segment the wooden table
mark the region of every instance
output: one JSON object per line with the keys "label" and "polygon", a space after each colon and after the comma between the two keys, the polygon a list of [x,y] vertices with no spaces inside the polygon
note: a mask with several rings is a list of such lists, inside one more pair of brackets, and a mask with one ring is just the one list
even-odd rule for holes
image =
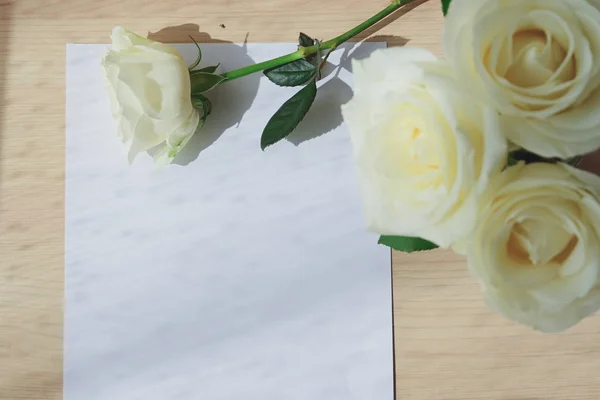
{"label": "wooden table", "polygon": [[[386,0],[261,0],[255,1],[203,0],[152,1],[140,0],[3,0],[0,4],[0,68],[2,104],[0,108],[1,143],[0,182],[0,400],[62,399],[63,256],[64,240],[65,43],[106,43],[112,26],[119,24],[138,32],[156,32],[171,26],[154,37],[169,42],[187,41],[188,33],[201,41],[217,40],[240,42],[247,37],[249,41],[294,41],[299,30],[321,38],[329,38],[357,24],[385,6]],[[467,275],[464,260],[445,251],[408,256],[395,254],[393,267],[397,396],[398,400],[495,399],[511,400],[554,399],[600,399],[600,318],[590,318],[566,334],[545,336],[513,324],[492,313],[484,306],[477,284]],[[394,45],[425,46],[440,54],[440,38],[443,21],[438,0],[421,1],[407,12],[398,14],[377,33]]]}

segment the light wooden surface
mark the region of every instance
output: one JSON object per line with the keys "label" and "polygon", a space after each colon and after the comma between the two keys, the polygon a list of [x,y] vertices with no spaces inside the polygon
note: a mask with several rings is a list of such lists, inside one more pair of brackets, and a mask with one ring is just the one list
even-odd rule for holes
{"label": "light wooden surface", "polygon": [[[186,41],[189,33],[199,40],[244,41],[294,41],[299,30],[326,40],[357,24],[386,5],[386,0],[261,0],[255,1],[205,0],[150,1],[142,0],[2,0],[0,4],[0,133],[0,400],[62,399],[62,318],[64,223],[64,77],[65,43],[105,43],[112,26],[119,24],[141,33],[162,31],[154,38],[171,42]],[[511,400],[572,399],[600,399],[600,318],[591,318],[566,334],[545,336],[512,324],[495,315],[484,306],[477,285],[467,274],[463,260],[444,251],[410,256],[394,255],[394,291],[397,394],[398,400],[493,399]],[[438,53],[443,21],[438,0],[417,1],[418,6],[393,21],[378,32],[392,43],[427,47]]]}

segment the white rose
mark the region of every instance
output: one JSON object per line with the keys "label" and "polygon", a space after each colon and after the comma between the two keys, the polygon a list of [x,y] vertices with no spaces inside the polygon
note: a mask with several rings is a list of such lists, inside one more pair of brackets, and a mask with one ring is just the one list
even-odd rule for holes
{"label": "white rose", "polygon": [[413,48],[389,48],[376,51],[367,59],[353,62],[355,90],[353,99],[343,107],[343,115],[350,131],[367,222],[369,229],[385,235],[416,236],[432,241],[442,247],[447,247],[474,228],[476,217],[476,201],[487,185],[489,177],[499,172],[506,161],[506,140],[500,130],[497,113],[469,100],[469,95],[451,75],[451,67],[426,50]]}
{"label": "white rose", "polygon": [[504,132],[512,142],[542,156],[566,158],[593,151],[600,146],[600,0],[453,0],[446,17],[443,41],[446,56],[453,65],[461,82],[473,90],[474,94],[490,102],[501,112]]}
{"label": "white rose", "polygon": [[509,168],[492,182],[467,252],[469,269],[482,283],[486,299],[491,307],[507,317],[545,332],[559,332],[567,329],[600,308],[600,177],[563,164],[538,163],[526,165],[522,163]]}
{"label": "white rose", "polygon": [[154,157],[157,166],[169,163],[190,139],[196,130],[199,123],[199,112],[192,107],[190,89],[190,78],[188,68],[180,53],[173,47],[143,38],[117,26],[112,33],[112,46],[103,58],[102,64],[106,79],[113,117],[118,121],[119,136],[128,147],[128,158],[131,163],[138,153],[157,147]]}

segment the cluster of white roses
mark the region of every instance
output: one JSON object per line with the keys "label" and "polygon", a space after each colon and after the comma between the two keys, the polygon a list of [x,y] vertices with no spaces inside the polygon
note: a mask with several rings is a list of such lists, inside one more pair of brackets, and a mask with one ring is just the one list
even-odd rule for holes
{"label": "cluster of white roses", "polygon": [[486,301],[503,315],[544,332],[563,331],[600,308],[600,178],[560,162],[507,165],[509,149],[520,148],[545,158],[564,159],[596,150],[600,147],[600,0],[453,0],[446,17],[443,40],[445,59],[439,59],[426,50],[414,48],[391,48],[375,52],[370,58],[354,63],[355,95],[342,111],[353,141],[358,175],[370,230],[387,235],[420,237],[467,256],[470,272],[481,281]]}

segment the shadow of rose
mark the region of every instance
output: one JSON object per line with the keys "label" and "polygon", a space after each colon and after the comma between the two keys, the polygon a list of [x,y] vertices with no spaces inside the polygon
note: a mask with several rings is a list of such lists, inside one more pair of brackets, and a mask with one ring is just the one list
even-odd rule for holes
{"label": "shadow of rose", "polygon": [[352,96],[352,90],[350,86],[339,78],[335,77],[324,84],[319,89],[315,101],[305,118],[306,123],[302,123],[285,139],[289,142],[297,146],[304,142],[318,137],[329,132],[342,124],[343,120],[341,112],[341,106],[350,100]]}
{"label": "shadow of rose", "polygon": [[296,146],[325,134],[343,124],[342,105],[351,100],[353,93],[352,89],[348,84],[338,77],[341,68],[352,72],[352,60],[360,60],[368,57],[373,49],[371,46],[364,46],[365,42],[385,42],[389,44],[390,39],[397,47],[409,41],[401,37],[393,37],[389,36],[377,36],[361,42],[349,42],[339,47],[337,51],[343,51],[338,65],[333,65],[329,61],[323,70],[323,81],[332,75],[334,76],[319,87],[315,101],[305,118],[299,126],[285,139]]}
{"label": "shadow of rose", "polygon": [[[226,130],[239,124],[245,114],[251,107],[257,94],[262,74],[256,73],[243,78],[220,85],[205,94],[212,104],[212,111],[204,126],[198,130],[190,141],[181,151],[175,159],[172,164],[185,166],[197,159],[201,153],[219,139]],[[171,44],[178,49],[189,63],[195,60],[197,53],[196,47],[192,42],[191,37],[200,44],[202,51],[202,60],[197,69],[212,65],[220,64],[217,73],[229,71],[256,63],[247,53],[247,43],[239,44],[213,38],[207,32],[201,32],[197,24],[186,24],[166,28],[154,33],[149,32],[148,39]]]}
{"label": "shadow of rose", "polygon": [[[384,36],[372,36],[361,42],[351,42],[343,44],[336,50],[343,52],[338,66],[328,62],[323,71],[323,80],[327,81],[320,86],[315,102],[307,115],[294,132],[285,139],[296,146],[325,134],[344,123],[340,107],[352,98],[352,88],[338,77],[341,68],[352,71],[352,60],[358,60],[368,57],[372,48],[362,45],[366,42],[385,42],[390,46],[401,46],[409,42],[405,37],[386,35]],[[256,73],[235,81],[223,84],[206,93],[213,106],[211,114],[204,125],[181,151],[172,164],[185,166],[197,159],[201,153],[218,140],[226,130],[239,124],[252,105],[257,94],[262,74]],[[190,38],[192,38],[200,44],[203,54],[202,62],[197,68],[220,63],[219,72],[228,71],[256,63],[247,53],[246,43],[241,45],[213,38],[207,32],[201,32],[197,24],[185,24],[166,28],[154,33],[150,32],[147,38],[176,46],[190,64],[195,58],[196,50]]]}
{"label": "shadow of rose", "polygon": [[334,129],[343,123],[343,118],[341,110],[341,106],[351,100],[353,92],[351,87],[338,77],[339,69],[344,68],[352,73],[352,60],[359,60],[368,57],[372,49],[362,44],[369,42],[385,42],[387,47],[405,46],[410,40],[404,37],[393,35],[375,35],[375,33],[392,23],[407,13],[429,0],[417,0],[379,22],[355,37],[358,42],[352,41],[340,46],[339,51],[344,51],[339,64],[333,67],[328,63],[324,69],[323,74],[323,79],[335,71],[335,77],[324,84],[320,87],[314,104],[305,118],[308,122],[303,122],[285,139],[297,146],[304,142],[318,137]]}

